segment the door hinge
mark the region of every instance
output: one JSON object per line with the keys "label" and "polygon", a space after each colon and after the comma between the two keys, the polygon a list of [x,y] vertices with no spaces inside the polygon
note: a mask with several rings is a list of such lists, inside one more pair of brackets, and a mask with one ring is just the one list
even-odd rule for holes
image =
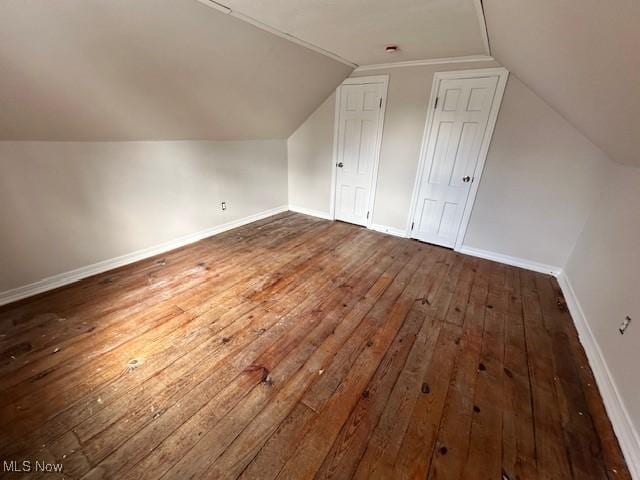
{"label": "door hinge", "polygon": [[436,97],[434,105],[434,109],[436,109],[438,104],[439,98],[440,97]]}
{"label": "door hinge", "polygon": [[411,230],[415,229],[414,228],[414,226],[415,222],[412,222],[411,226]]}
{"label": "door hinge", "polygon": [[369,218],[370,212],[368,210],[366,217],[368,220]]}
{"label": "door hinge", "polygon": [[382,106],[382,97],[380,97],[379,102],[379,107],[381,110]]}

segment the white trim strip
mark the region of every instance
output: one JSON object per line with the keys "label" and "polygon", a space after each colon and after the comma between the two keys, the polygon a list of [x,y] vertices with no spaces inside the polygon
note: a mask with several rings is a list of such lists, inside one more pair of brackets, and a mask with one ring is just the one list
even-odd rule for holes
{"label": "white trim strip", "polygon": [[[463,245],[458,252],[465,254],[517,267],[555,276],[558,280],[574,323],[594,374],[606,409],[621,447],[633,479],[640,480],[640,437],[635,429],[597,342],[591,330],[573,289],[565,273],[561,268],[528,260],[470,247]],[[369,229],[396,236],[406,238],[406,232],[400,229],[377,224],[371,224]],[[291,206],[290,210],[330,220],[329,214]]]}
{"label": "white trim strip", "polygon": [[231,16],[277,36],[285,39],[311,50],[326,56],[355,69],[358,65],[334,53],[312,44],[290,34],[279,30],[254,18],[232,9],[223,4],[213,0],[196,0],[201,3],[223,13]]}
{"label": "white trim strip", "polygon": [[492,57],[487,55],[473,55],[469,56],[451,57],[444,58],[397,62],[359,66],[353,71],[356,73],[365,71],[385,69],[391,68],[420,66],[431,65],[449,64],[475,62],[492,62],[496,60]]}
{"label": "white trim strip", "polygon": [[489,260],[542,273],[557,276],[561,271],[560,267],[543,264],[525,259],[506,255],[498,253],[475,248],[463,245],[458,251],[461,253]]}
{"label": "white trim strip", "polygon": [[333,220],[332,216],[327,212],[323,212],[318,210],[308,209],[307,208],[293,205],[289,205],[288,209],[293,212],[299,213],[323,219],[329,220]]}
{"label": "white trim strip", "polygon": [[464,246],[458,251],[462,253],[542,273],[554,275],[557,279],[564,296],[566,303],[593,372],[606,410],[633,479],[640,480],[640,436],[635,428],[606,362],[598,343],[590,327],[586,317],[568,277],[562,269],[519,258],[504,255]]}
{"label": "white trim strip", "polygon": [[491,55],[490,45],[486,23],[486,20],[482,3],[482,0],[474,0],[474,7],[475,7],[481,32],[483,43],[484,48],[487,55]]}
{"label": "white trim strip", "polygon": [[[371,223],[367,228],[379,232],[403,238],[407,238],[405,230],[387,226],[378,224]],[[333,218],[329,213],[297,206],[291,205],[289,207],[290,211],[328,220],[334,220]]]}
{"label": "white trim strip", "polygon": [[273,215],[287,211],[289,207],[285,205],[254,214],[250,216],[180,237],[176,239],[127,254],[46,278],[28,285],[21,286],[4,292],[0,292],[0,306],[41,293],[70,284],[85,278],[151,257],[198,241],[211,236],[263,219]]}
{"label": "white trim strip", "polygon": [[561,270],[557,278],[578,333],[580,341],[584,348],[591,368],[593,372],[608,415],[616,435],[633,479],[640,480],[640,437],[633,424],[597,341],[592,331],[574,290],[565,272]]}
{"label": "white trim strip", "polygon": [[334,118],[333,134],[332,155],[331,191],[330,204],[330,219],[335,219],[335,202],[336,190],[337,170],[337,166],[339,134],[340,110],[340,98],[341,94],[340,90],[340,86],[338,86],[335,91]]}
{"label": "white trim strip", "polygon": [[246,22],[256,27],[292,42],[326,56],[355,69],[354,72],[401,67],[458,63],[473,62],[496,61],[490,55],[490,51],[487,31],[481,6],[478,8],[479,0],[475,0],[481,31],[482,29],[483,45],[487,55],[475,55],[418,60],[367,65],[361,66],[332,52],[315,45],[286,32],[277,29],[254,18],[232,9],[222,3],[212,0],[196,0],[201,3],[222,13]]}

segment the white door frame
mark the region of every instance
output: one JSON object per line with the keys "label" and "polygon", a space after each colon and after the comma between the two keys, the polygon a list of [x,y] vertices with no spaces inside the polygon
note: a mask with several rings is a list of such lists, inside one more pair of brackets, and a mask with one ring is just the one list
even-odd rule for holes
{"label": "white door frame", "polygon": [[365,84],[378,83],[383,85],[382,99],[382,103],[378,120],[376,143],[374,153],[374,163],[371,176],[369,201],[367,208],[370,213],[367,219],[367,228],[371,228],[373,221],[375,200],[382,139],[388,89],[389,75],[384,75],[368,76],[349,78],[345,79],[342,83],[336,90],[336,98],[334,118],[334,131],[332,161],[331,197],[330,202],[330,218],[335,220],[335,206],[337,171],[338,145],[341,107],[341,96],[342,86],[347,85],[360,85]]}
{"label": "white door frame", "polygon": [[427,115],[420,152],[418,167],[415,179],[411,203],[406,230],[406,236],[412,239],[412,224],[416,210],[423,173],[427,163],[426,154],[428,150],[428,143],[433,123],[435,101],[437,97],[441,81],[445,79],[477,78],[496,75],[499,77],[497,87],[487,122],[487,127],[482,142],[473,176],[473,180],[464,208],[461,222],[455,242],[454,251],[460,251],[463,243],[477,193],[498,114],[506,85],[509,72],[505,68],[498,67],[483,69],[474,69],[461,71],[435,72],[429,101],[427,109]]}

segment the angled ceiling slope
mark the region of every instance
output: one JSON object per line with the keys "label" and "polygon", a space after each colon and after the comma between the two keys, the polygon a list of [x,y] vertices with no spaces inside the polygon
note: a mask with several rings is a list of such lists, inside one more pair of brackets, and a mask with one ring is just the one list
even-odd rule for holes
{"label": "angled ceiling slope", "polygon": [[351,67],[208,7],[194,0],[7,0],[0,3],[0,140],[67,140],[88,141],[191,139],[231,140],[288,137],[316,106],[352,71]]}
{"label": "angled ceiling slope", "polygon": [[484,0],[487,27],[493,56],[558,111],[581,132],[615,161],[640,167],[640,2],[636,0],[621,0],[614,2],[598,0],[572,0],[545,2],[525,0]]}
{"label": "angled ceiling slope", "polygon": [[[489,54],[479,0],[330,0],[321,2],[316,0],[275,0],[269,1],[243,0],[215,0],[230,9],[337,55],[359,65]],[[384,50],[388,44],[398,44],[400,49],[397,53],[387,54]]]}

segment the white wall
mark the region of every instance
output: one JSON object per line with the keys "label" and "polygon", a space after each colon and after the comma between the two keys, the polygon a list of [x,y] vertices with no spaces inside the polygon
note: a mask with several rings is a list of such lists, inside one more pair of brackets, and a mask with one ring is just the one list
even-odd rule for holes
{"label": "white wall", "polygon": [[561,267],[565,264],[591,209],[599,196],[609,163],[608,157],[523,84],[518,78],[511,74],[508,82],[464,243],[468,246],[555,267]]}
{"label": "white wall", "polygon": [[[511,74],[508,83],[464,245],[470,247],[556,267],[564,265],[600,190],[600,180],[608,162],[606,156],[515,77]],[[389,85],[373,223],[404,231],[410,222],[408,216],[433,77],[435,71],[485,68],[496,64],[476,63],[394,68],[356,73],[351,76],[389,74]],[[289,202],[293,205],[328,213],[330,203],[334,99],[332,95],[288,140],[289,162]]]}
{"label": "white wall", "polygon": [[213,8],[210,2],[141,0],[99,1],[57,0],[53,2],[0,2],[0,140],[82,141],[195,140],[245,140],[286,138],[353,69],[349,66]]}
{"label": "white wall", "polygon": [[[389,74],[389,86],[381,151],[376,199],[373,216],[374,223],[405,230],[422,137],[433,76],[436,71],[484,68],[497,65],[492,62],[449,64],[385,69],[352,73],[352,77]],[[302,124],[288,142],[289,168],[289,184],[296,187],[290,189],[290,204],[305,208],[321,210],[328,216],[330,206],[331,176],[335,99],[334,94]]]}
{"label": "white wall", "polygon": [[317,212],[322,215],[328,215],[330,208],[333,138],[334,130],[334,117],[336,96],[334,91],[287,140],[288,169],[288,192],[290,205],[294,208]]}
{"label": "white wall", "polygon": [[[286,204],[287,200],[286,145],[284,140],[221,142],[194,141],[176,142],[132,142],[98,143],[52,142],[0,142],[0,292],[37,281],[44,278],[152,246]],[[220,201],[227,201],[228,211],[221,212]]]}
{"label": "white wall", "polygon": [[[606,189],[594,209],[571,254],[565,269],[565,273],[608,369],[627,411],[635,432],[635,467],[640,475],[640,441],[637,436],[640,426],[640,376],[638,370],[640,357],[640,168],[620,166],[612,163]],[[633,319],[625,335],[619,335],[618,328],[627,314]],[[632,458],[627,457],[628,463],[632,464]],[[572,312],[574,317],[581,312]],[[603,392],[605,399],[609,392]],[[591,340],[583,337],[583,342]],[[627,445],[633,445],[632,439]]]}
{"label": "white wall", "polygon": [[493,55],[506,67],[518,76],[538,95],[550,104],[614,160],[639,167],[638,142],[640,135],[640,96],[637,88],[640,83],[640,56],[637,49],[640,44],[640,2],[633,0],[610,2],[599,0],[534,1],[528,0],[483,0],[483,7]]}
{"label": "white wall", "polygon": [[[572,310],[594,370],[599,377],[599,384],[630,467],[640,471],[640,441],[637,434],[640,423],[640,378],[636,368],[640,360],[640,296],[638,292],[640,265],[640,169],[617,165],[511,73],[508,83],[464,244],[471,247],[565,270],[564,274],[575,295],[562,284],[569,303],[577,302],[583,312]],[[387,73],[390,79],[376,200],[372,221],[397,229],[405,230],[432,80],[436,67],[405,67],[361,73],[368,75]],[[289,139],[289,203],[328,214],[330,206],[332,137],[335,97],[331,96]],[[621,337],[617,329],[626,314],[634,319],[627,333]],[[440,65],[439,70],[467,69],[476,65]],[[586,336],[580,322],[582,314],[594,337]]]}

